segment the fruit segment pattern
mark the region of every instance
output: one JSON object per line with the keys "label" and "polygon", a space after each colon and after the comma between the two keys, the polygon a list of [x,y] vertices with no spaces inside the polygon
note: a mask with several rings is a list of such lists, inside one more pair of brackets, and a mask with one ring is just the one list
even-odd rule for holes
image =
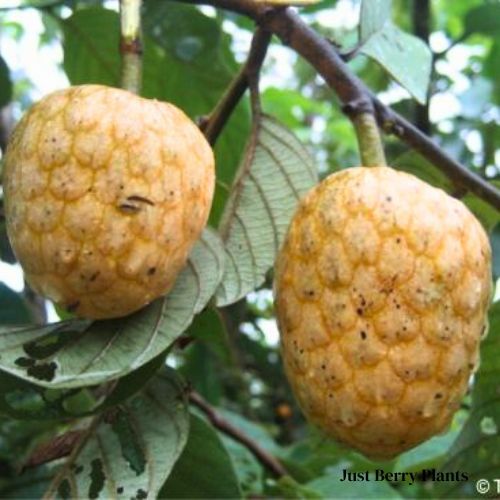
{"label": "fruit segment pattern", "polygon": [[481,225],[462,203],[408,174],[385,167],[361,168],[348,169],[330,176],[306,195],[294,217],[277,261],[275,292],[285,368],[298,402],[308,418],[331,436],[373,458],[390,458],[445,430],[467,389],[470,377],[478,365],[480,340],[484,331],[491,290],[491,252],[488,239]]}
{"label": "fruit segment pattern", "polygon": [[196,126],[181,110],[170,104],[141,98],[126,91],[97,85],[83,85],[52,93],[34,106],[22,119],[16,128],[8,148],[4,169],[4,184],[9,238],[29,282],[36,291],[80,316],[92,318],[110,318],[129,314],[169,291],[185,263],[189,251],[205,226],[212,200],[214,185],[214,160],[212,150]]}

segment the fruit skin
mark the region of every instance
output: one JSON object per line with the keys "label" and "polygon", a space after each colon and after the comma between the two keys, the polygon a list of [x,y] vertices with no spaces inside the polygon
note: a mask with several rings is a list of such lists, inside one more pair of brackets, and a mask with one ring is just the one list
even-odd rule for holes
{"label": "fruit skin", "polygon": [[189,251],[205,226],[211,205],[215,182],[213,152],[198,128],[181,110],[170,104],[142,98],[123,90],[97,85],[82,85],[51,93],[33,106],[18,123],[8,146],[4,166],[5,209],[8,234],[13,248],[33,289],[81,317],[109,318],[127,315],[168,292],[185,263]]}
{"label": "fruit skin", "polygon": [[386,167],[364,168],[350,169],[331,175],[306,195],[293,218],[286,239],[278,257],[275,282],[276,306],[284,365],[294,393],[305,415],[330,436],[373,458],[389,459],[446,429],[467,388],[470,375],[478,366],[480,340],[484,331],[491,290],[491,252],[488,239],[481,225],[462,203],[410,175]]}

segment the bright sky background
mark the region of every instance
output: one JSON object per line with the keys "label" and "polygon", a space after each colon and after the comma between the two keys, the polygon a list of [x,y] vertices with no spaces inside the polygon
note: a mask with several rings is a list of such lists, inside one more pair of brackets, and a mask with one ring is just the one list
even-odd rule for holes
{"label": "bright sky background", "polygon": [[[6,33],[0,33],[0,51],[11,69],[14,79],[27,78],[35,85],[30,97],[35,101],[54,90],[68,86],[69,82],[61,68],[63,56],[61,45],[56,41],[50,45],[39,46],[39,37],[44,29],[41,18],[36,9],[11,10],[4,14],[7,20],[18,22],[25,27],[25,33],[19,42],[14,40]],[[283,87],[287,80],[291,81],[294,76],[292,63],[297,56],[287,48],[274,44],[270,50],[266,66],[267,70],[262,80],[263,88],[271,86]],[[459,93],[467,90],[471,81],[460,73],[469,63],[469,58],[483,49],[458,45],[449,51],[447,60],[438,61],[438,71],[447,74],[453,81],[453,91]],[[339,0],[335,7],[315,15],[315,20],[326,27],[352,29],[357,25],[359,17],[359,4],[354,4],[349,0]],[[439,122],[443,131],[449,131],[452,126],[451,120],[462,112],[460,102],[452,92],[441,92],[432,97],[430,108],[430,114],[432,122]],[[239,61],[243,61],[250,45],[251,36],[248,32],[240,30],[231,22],[225,22],[224,29],[235,36],[234,48]],[[22,273],[19,265],[12,266],[0,261],[0,280],[16,291],[21,291],[23,287]],[[380,99],[389,104],[409,96],[405,90],[394,84],[389,91],[382,94]],[[278,343],[278,332],[274,320],[261,320],[260,326],[266,334],[266,339],[272,344]],[[481,148],[481,138],[478,132],[470,131],[463,138],[471,152],[479,152]],[[436,51],[443,51],[450,43],[442,33],[433,33],[430,46]],[[266,291],[261,293],[251,295],[251,300],[271,300],[270,292]],[[118,10],[118,0],[107,0],[106,7]],[[0,6],[17,5],[17,0],[0,0]],[[20,117],[21,111],[20,106],[13,103],[16,120]],[[49,312],[49,319],[54,322],[58,318],[51,306]],[[208,15],[213,15],[214,9],[206,6],[203,11]]]}

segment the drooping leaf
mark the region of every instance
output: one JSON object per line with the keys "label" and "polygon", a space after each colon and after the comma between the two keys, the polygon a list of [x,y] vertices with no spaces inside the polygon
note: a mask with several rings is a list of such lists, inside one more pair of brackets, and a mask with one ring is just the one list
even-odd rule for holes
{"label": "drooping leaf", "polygon": [[112,411],[94,418],[82,432],[79,440],[75,445],[72,452],[56,472],[54,479],[45,495],[48,499],[57,495],[70,498],[157,498],[158,493],[181,453],[187,440],[189,425],[189,414],[183,393],[184,389],[173,373],[171,371],[156,377],[132,400]]}
{"label": "drooping leaf", "polygon": [[[500,354],[500,303],[496,302],[491,308],[489,315],[489,334],[481,346],[481,364],[473,387],[472,398],[472,406],[470,415],[457,440],[450,451],[447,463],[442,467],[441,472],[463,471],[468,477],[467,482],[458,478],[454,481],[436,483],[435,487],[437,495],[441,497],[466,498],[477,498],[478,494],[475,485],[478,479],[488,479],[494,489],[500,468],[500,366],[498,362]],[[495,489],[490,492],[495,494]]]}
{"label": "drooping leaf", "polygon": [[226,250],[226,268],[223,280],[217,292],[217,306],[223,306],[233,303],[263,283],[266,273],[272,265],[298,201],[317,181],[317,174],[313,160],[305,148],[290,131],[268,116],[262,115],[255,123],[244,157],[237,174],[219,228]]}
{"label": "drooping leaf", "polygon": [[51,388],[70,388],[94,385],[121,377],[143,365],[167,349],[187,328],[195,315],[201,311],[212,296],[222,277],[224,250],[218,237],[214,231],[206,230],[193,249],[187,264],[179,276],[173,289],[166,298],[158,300],[133,315],[112,320],[91,322],[77,319],[40,327],[12,328],[0,327],[0,369],[36,384]]}
{"label": "drooping leaf", "polygon": [[199,417],[192,414],[191,417],[189,437],[186,445],[170,476],[162,488],[158,498],[220,498],[241,498],[241,494],[234,465],[231,458],[218,435],[212,427]]}
{"label": "drooping leaf", "polygon": [[359,31],[359,36],[361,52],[373,59],[379,64],[397,81],[421,103],[426,103],[432,64],[432,54],[429,48],[422,40],[399,29],[390,19],[391,0],[363,0],[362,4]]}
{"label": "drooping leaf", "polygon": [[0,108],[1,108],[10,102],[12,98],[12,82],[10,76],[9,68],[3,58],[0,55]]}

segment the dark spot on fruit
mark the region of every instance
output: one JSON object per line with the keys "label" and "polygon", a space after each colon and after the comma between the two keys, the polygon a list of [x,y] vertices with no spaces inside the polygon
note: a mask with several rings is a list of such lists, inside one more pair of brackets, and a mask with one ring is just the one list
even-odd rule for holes
{"label": "dark spot on fruit", "polygon": [[363,314],[363,310],[362,308],[358,308],[356,311],[358,315],[358,316],[362,316]]}
{"label": "dark spot on fruit", "polygon": [[147,198],[137,195],[133,195],[128,197],[127,196],[127,200],[131,202],[135,202],[149,204],[147,205],[153,206],[155,205],[153,201],[152,201]]}
{"label": "dark spot on fruit", "polygon": [[91,275],[89,279],[90,282],[94,282],[96,280],[100,273],[100,271],[97,271]]}
{"label": "dark spot on fruit", "polygon": [[364,340],[368,337],[367,336],[366,332],[362,330],[361,332],[360,330],[360,336],[362,340]]}
{"label": "dark spot on fruit", "polygon": [[123,203],[119,205],[118,204],[118,209],[124,213],[130,214],[134,214],[138,213],[141,209],[140,206],[135,205],[127,203]]}
{"label": "dark spot on fruit", "polygon": [[116,490],[117,494],[122,494],[124,490],[125,489],[121,486],[119,486]]}
{"label": "dark spot on fruit", "polygon": [[436,399],[440,399],[444,396],[440,393],[436,393],[434,397]]}
{"label": "dark spot on fruit", "polygon": [[67,311],[69,312],[73,312],[77,310],[80,304],[80,301],[76,301],[72,303],[71,303],[66,306]]}
{"label": "dark spot on fruit", "polygon": [[322,370],[326,370],[326,365],[324,364],[322,364],[321,367]]}
{"label": "dark spot on fruit", "polygon": [[156,267],[152,267],[148,269],[148,275],[152,276],[153,275],[156,273]]}

